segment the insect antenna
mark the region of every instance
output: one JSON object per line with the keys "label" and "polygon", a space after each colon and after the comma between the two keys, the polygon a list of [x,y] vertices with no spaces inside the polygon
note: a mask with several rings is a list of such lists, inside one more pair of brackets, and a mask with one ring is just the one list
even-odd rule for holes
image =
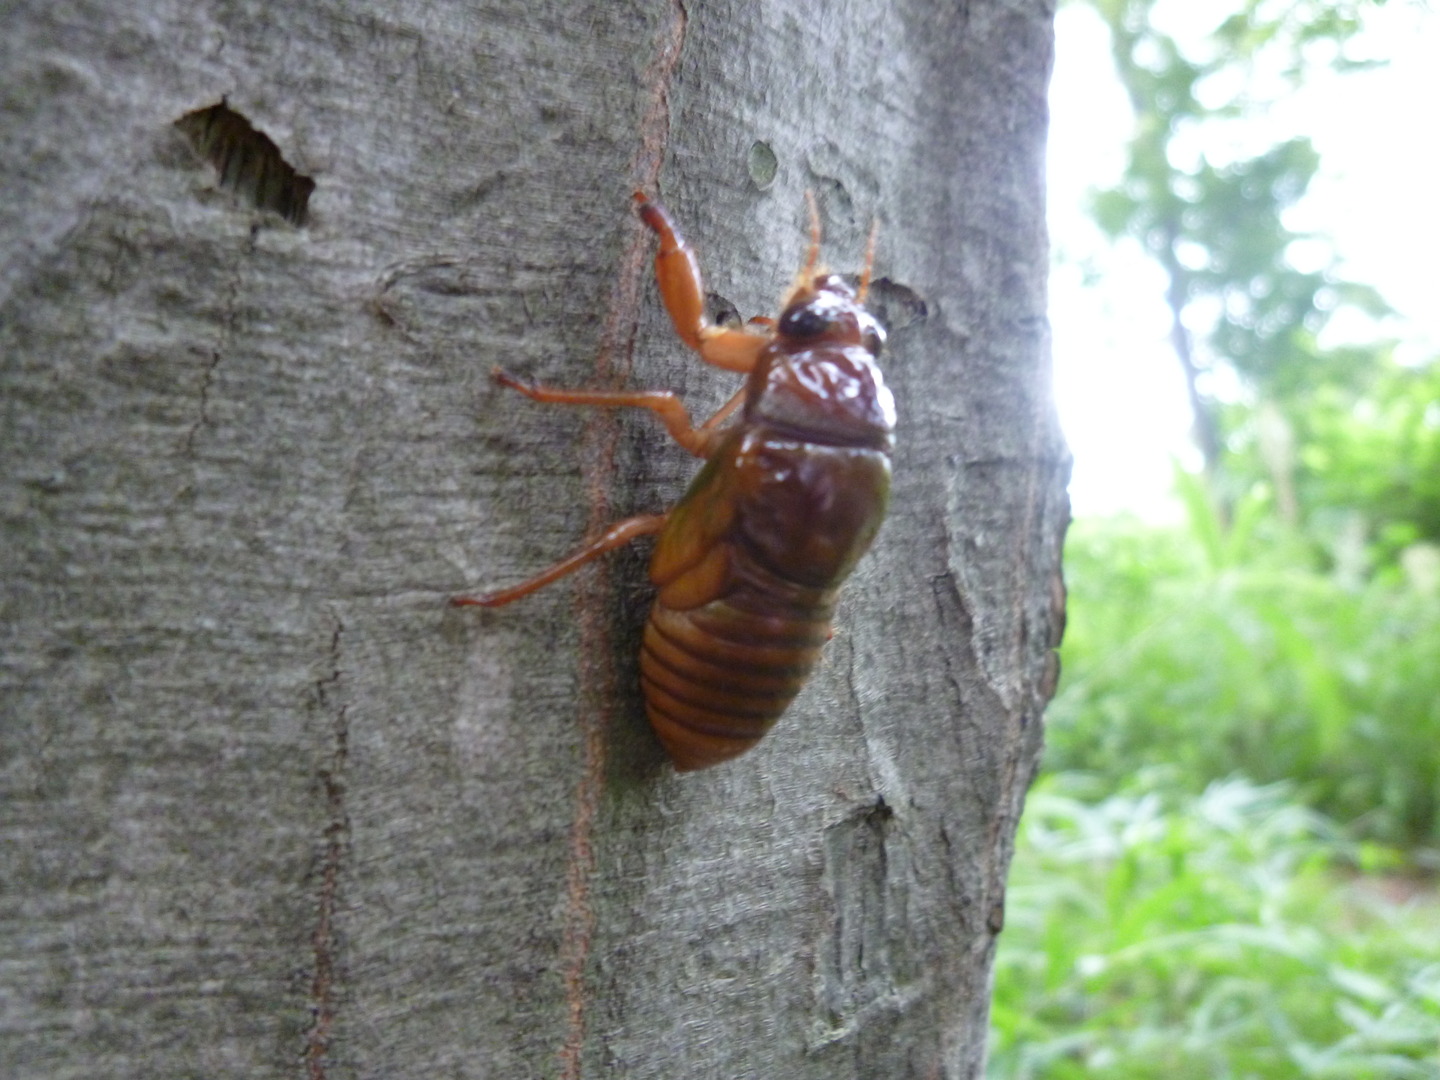
{"label": "insect antenna", "polygon": [[818,262],[821,242],[821,221],[818,208],[818,204],[813,190],[807,188],[805,195],[810,222],[810,241],[806,260],[802,273],[802,280],[807,283],[811,280],[816,270]]}
{"label": "insect antenna", "polygon": [[874,258],[878,236],[879,222],[878,217],[872,220],[867,243],[864,264],[858,287],[857,301],[863,304],[867,296],[871,281]]}

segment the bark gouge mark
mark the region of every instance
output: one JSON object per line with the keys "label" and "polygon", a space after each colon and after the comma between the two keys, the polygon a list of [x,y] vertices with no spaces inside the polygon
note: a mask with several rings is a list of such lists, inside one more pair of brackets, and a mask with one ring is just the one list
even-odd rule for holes
{"label": "bark gouge mark", "polygon": [[316,186],[312,178],[300,174],[284,159],[275,143],[265,134],[252,126],[242,114],[229,108],[224,98],[217,104],[189,112],[174,121],[174,125],[187,139],[195,152],[218,170],[220,187],[242,197],[258,208],[276,213],[294,226],[305,224],[308,201]]}

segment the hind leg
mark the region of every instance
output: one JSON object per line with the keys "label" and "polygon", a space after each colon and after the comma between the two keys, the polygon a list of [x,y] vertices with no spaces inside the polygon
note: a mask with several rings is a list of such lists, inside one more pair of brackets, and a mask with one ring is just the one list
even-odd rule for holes
{"label": "hind leg", "polygon": [[453,606],[499,607],[524,597],[574,572],[603,554],[629,543],[637,538],[659,532],[664,526],[666,515],[643,515],[622,520],[614,524],[599,537],[587,544],[578,551],[538,574],[516,585],[487,593],[452,597],[449,602]]}

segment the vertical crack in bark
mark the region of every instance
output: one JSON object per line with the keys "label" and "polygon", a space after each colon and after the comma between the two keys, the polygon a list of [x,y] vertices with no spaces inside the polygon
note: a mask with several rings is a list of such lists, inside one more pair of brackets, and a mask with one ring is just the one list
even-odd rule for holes
{"label": "vertical crack in bark", "polygon": [[194,456],[195,442],[199,430],[209,422],[208,409],[210,390],[221,359],[221,351],[217,348],[210,350],[208,362],[203,373],[198,395],[198,416],[187,433],[184,446],[187,456]]}
{"label": "vertical crack in bark", "polygon": [[201,429],[210,423],[209,408],[210,394],[223,354],[233,346],[236,334],[238,299],[241,286],[240,272],[238,266],[226,292],[224,311],[220,326],[219,342],[210,351],[198,392],[198,415],[186,434],[184,441],[184,451],[187,457],[194,457],[196,440]]}
{"label": "vertical crack in bark", "polygon": [[[326,1063],[335,1017],[336,944],[334,926],[340,872],[349,826],[345,803],[344,774],[348,750],[348,730],[347,707],[341,704],[335,712],[332,728],[333,741],[330,763],[318,773],[325,791],[328,820],[324,832],[325,842],[315,928],[312,934],[314,964],[310,994],[313,1023],[306,1036],[304,1059],[309,1080],[326,1080]],[[343,625],[337,618],[330,643],[331,674],[315,682],[316,697],[322,711],[327,707],[330,691],[338,685],[342,674],[339,663]]]}
{"label": "vertical crack in bark", "polygon": [[[590,898],[590,886],[595,867],[592,833],[599,805],[606,760],[605,733],[612,719],[615,685],[612,642],[606,623],[612,592],[603,575],[591,573],[583,579],[575,594],[582,663],[579,671],[583,762],[574,797],[575,811],[571,832],[562,968],[567,1006],[567,1033],[560,1054],[561,1080],[580,1080],[588,1001],[584,979],[596,921]],[[639,128],[640,144],[631,163],[631,175],[638,187],[653,192],[659,176],[670,128],[669,91],[684,43],[687,15],[681,0],[675,0],[655,57],[644,74],[645,108]],[[639,320],[648,238],[639,222],[633,220],[608,302],[595,368],[599,383],[620,382],[629,372]],[[583,438],[584,472],[591,535],[607,524],[620,427],[608,412],[597,412],[587,425]]]}

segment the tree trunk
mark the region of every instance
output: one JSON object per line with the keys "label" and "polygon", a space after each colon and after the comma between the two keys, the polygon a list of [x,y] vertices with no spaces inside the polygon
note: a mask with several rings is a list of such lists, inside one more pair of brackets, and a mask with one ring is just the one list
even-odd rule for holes
{"label": "tree trunk", "polygon": [[[989,972],[1016,819],[1036,762],[1062,616],[1058,574],[1068,463],[1050,404],[1041,169],[1052,10],[1044,0],[843,4],[710,2],[241,4],[232,0],[22,3],[5,15],[0,311],[4,422],[3,937],[5,1012],[0,1068],[9,1077],[977,1077],[982,1069]],[[877,298],[895,329],[886,363],[901,420],[890,520],[848,587],[822,667],[776,730],[750,755],[703,773],[676,775],[644,725],[634,658],[647,603],[643,545],[510,608],[481,613],[447,608],[450,594],[513,582],[574,548],[589,528],[673,503],[696,467],[647,417],[533,405],[489,382],[494,364],[560,385],[672,387],[702,416],[734,388],[675,341],[648,277],[651,242],[628,203],[635,187],[660,194],[700,252],[710,287],[746,315],[770,312],[804,255],[806,188],[818,193],[830,266],[858,269],[871,219],[880,220]]]}

